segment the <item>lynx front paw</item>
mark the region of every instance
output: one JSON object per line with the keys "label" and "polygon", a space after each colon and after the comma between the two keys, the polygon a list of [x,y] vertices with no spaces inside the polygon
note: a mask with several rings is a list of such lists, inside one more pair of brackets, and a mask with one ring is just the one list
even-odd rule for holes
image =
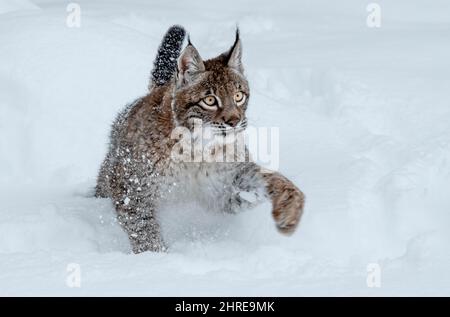
{"label": "lynx front paw", "polygon": [[300,220],[301,216],[303,212],[304,202],[304,194],[299,190],[292,184],[285,184],[283,190],[276,194],[272,197],[273,207],[272,213],[278,230],[282,233],[288,235],[292,234],[295,230]]}

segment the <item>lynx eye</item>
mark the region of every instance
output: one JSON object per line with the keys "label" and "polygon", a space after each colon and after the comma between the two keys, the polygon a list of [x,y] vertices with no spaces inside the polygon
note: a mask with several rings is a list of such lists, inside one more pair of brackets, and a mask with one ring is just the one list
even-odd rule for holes
{"label": "lynx eye", "polygon": [[240,106],[244,104],[246,100],[246,96],[243,92],[239,91],[234,94],[234,100],[237,105]]}
{"label": "lynx eye", "polygon": [[216,101],[215,97],[211,96],[208,96],[203,99],[206,104],[210,106],[213,105],[214,105],[215,101]]}
{"label": "lynx eye", "polygon": [[200,105],[204,108],[208,110],[213,110],[217,108],[217,101],[215,97],[210,95],[211,96],[207,96],[200,101]]}

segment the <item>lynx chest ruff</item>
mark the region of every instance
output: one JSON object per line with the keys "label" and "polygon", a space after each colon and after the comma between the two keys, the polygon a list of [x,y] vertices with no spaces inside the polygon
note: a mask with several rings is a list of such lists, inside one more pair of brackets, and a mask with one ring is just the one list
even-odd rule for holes
{"label": "lynx chest ruff", "polygon": [[162,200],[179,201],[196,201],[205,207],[217,211],[236,212],[242,204],[241,192],[235,184],[236,166],[232,164],[223,163],[219,164],[213,163],[171,163],[169,167],[168,173],[164,181],[162,196]]}

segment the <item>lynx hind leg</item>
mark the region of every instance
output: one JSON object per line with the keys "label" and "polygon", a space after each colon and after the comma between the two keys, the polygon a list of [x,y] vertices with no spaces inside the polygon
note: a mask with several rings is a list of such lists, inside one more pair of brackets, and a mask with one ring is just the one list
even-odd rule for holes
{"label": "lynx hind leg", "polygon": [[116,166],[117,160],[117,149],[119,149],[121,131],[124,125],[125,119],[128,113],[141,99],[140,98],[129,104],[120,112],[113,123],[109,138],[109,148],[106,157],[102,163],[100,169],[97,179],[97,182],[95,190],[95,196],[102,198],[112,197],[114,189],[113,190],[111,182],[113,178],[117,181],[117,176],[114,170]]}
{"label": "lynx hind leg", "polygon": [[263,174],[267,182],[267,192],[272,201],[272,214],[278,230],[282,233],[288,235],[292,234],[298,225],[301,217],[303,213],[305,198],[304,194],[290,181],[279,173],[273,172]]}

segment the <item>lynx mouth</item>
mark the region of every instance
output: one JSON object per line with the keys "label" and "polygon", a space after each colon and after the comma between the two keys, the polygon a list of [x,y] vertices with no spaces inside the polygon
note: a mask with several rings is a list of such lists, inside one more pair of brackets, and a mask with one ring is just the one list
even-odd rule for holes
{"label": "lynx mouth", "polygon": [[243,131],[247,128],[247,120],[246,118],[242,120],[234,127],[223,123],[215,123],[213,122],[208,124],[208,127],[212,130],[213,134],[218,135],[225,136],[242,132]]}
{"label": "lynx mouth", "polygon": [[248,122],[246,118],[242,120],[234,127],[224,123],[212,122],[204,122],[199,118],[195,117],[188,120],[189,124],[191,128],[195,130],[197,127],[201,127],[203,129],[209,130],[213,134],[217,136],[227,136],[235,134],[242,132],[247,128]]}

